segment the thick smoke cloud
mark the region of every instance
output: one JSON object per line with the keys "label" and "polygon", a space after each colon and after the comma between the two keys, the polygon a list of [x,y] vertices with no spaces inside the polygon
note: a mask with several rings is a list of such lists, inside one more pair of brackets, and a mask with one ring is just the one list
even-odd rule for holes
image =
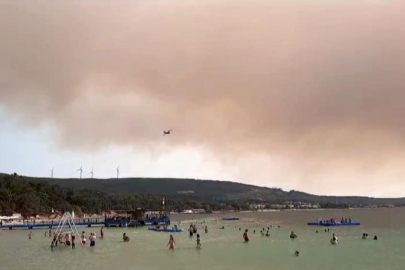
{"label": "thick smoke cloud", "polygon": [[188,146],[205,148],[217,155],[242,157],[260,155],[271,156],[271,162],[296,170],[306,179],[317,179],[344,171],[357,176],[364,172],[395,167],[401,177],[405,173],[392,162],[405,159],[405,105],[405,29],[404,25],[405,5],[400,1],[308,1],[304,4],[299,1],[113,1],[20,1],[2,0],[0,5],[0,105],[9,115],[18,117],[25,126],[51,125],[55,131],[55,138],[60,146],[77,151],[90,151],[112,144],[151,148],[162,147],[161,131],[172,127],[176,133],[162,145],[167,147]]}

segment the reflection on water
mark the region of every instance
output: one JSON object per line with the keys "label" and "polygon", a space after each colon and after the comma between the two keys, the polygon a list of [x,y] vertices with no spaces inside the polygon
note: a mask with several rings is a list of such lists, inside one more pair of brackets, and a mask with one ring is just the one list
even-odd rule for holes
{"label": "reflection on water", "polygon": [[[202,250],[196,249],[196,237],[189,238],[188,232],[173,234],[178,248],[172,252],[165,247],[169,239],[169,234],[149,231],[145,228],[105,229],[105,238],[98,240],[95,248],[77,246],[76,251],[66,247],[61,247],[53,251],[49,249],[50,238],[44,236],[44,230],[33,230],[33,240],[28,241],[28,230],[0,231],[0,270],[18,270],[25,269],[36,270],[64,269],[113,270],[140,269],[144,270],[171,269],[219,269],[269,269],[286,270],[297,269],[304,270],[325,269],[329,270],[352,269],[360,270],[405,269],[405,209],[394,209],[329,210],[261,213],[240,213],[235,215],[241,217],[241,221],[221,221],[223,215],[172,215],[174,222],[182,221],[179,227],[187,229],[191,219],[198,219],[198,227],[202,242]],[[358,227],[332,228],[330,233],[324,232],[324,228],[306,227],[306,222],[321,218],[326,219],[331,218],[349,217],[363,224]],[[281,228],[270,228],[270,237],[261,236],[259,231],[272,225],[281,225]],[[339,245],[331,246],[330,241],[332,231],[339,236]],[[249,230],[250,243],[244,243],[242,237],[244,228]],[[125,231],[132,240],[127,243],[122,243],[122,235]],[[95,230],[99,236],[99,228],[82,228],[87,235]],[[289,238],[291,230],[299,236],[294,241]],[[363,232],[369,233],[370,239],[362,240]],[[208,225],[209,233],[205,234],[202,227]],[[293,256],[296,250],[300,250],[300,257]],[[379,241],[372,240],[374,235],[378,235]],[[224,231],[219,228],[225,226]]]}

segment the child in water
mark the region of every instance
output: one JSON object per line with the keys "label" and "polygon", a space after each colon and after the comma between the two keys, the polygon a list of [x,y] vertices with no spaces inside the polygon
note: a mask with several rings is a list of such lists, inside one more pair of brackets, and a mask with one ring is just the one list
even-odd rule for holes
{"label": "child in water", "polygon": [[170,249],[174,250],[175,246],[175,242],[173,237],[171,234],[170,237],[168,244],[165,246],[169,246],[169,250]]}
{"label": "child in water", "polygon": [[245,242],[249,242],[248,231],[247,229],[246,229],[243,235],[243,238]]}
{"label": "child in water", "polygon": [[196,239],[197,244],[197,248],[200,249],[201,247],[200,239],[200,235],[198,233],[197,235],[197,241]]}

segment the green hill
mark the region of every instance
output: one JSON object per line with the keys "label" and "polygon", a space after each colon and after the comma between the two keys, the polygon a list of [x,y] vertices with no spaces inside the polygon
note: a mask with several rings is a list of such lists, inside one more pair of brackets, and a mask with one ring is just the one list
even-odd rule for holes
{"label": "green hill", "polygon": [[5,212],[17,211],[31,213],[36,212],[40,213],[49,211],[51,208],[65,210],[79,208],[75,211],[92,212],[98,212],[108,209],[130,209],[138,207],[146,207],[150,208],[159,207],[162,195],[166,197],[168,202],[167,207],[171,209],[201,208],[212,209],[222,209],[226,207],[231,207],[237,209],[246,208],[248,203],[262,203],[269,204],[291,202],[317,203],[324,207],[347,207],[352,206],[357,207],[373,205],[390,205],[401,206],[405,205],[405,198],[375,198],[351,196],[342,197],[330,196],[318,196],[296,191],[284,191],[280,189],[261,187],[233,182],[187,179],[153,178],[90,179],[67,179],[35,178],[13,175],[0,174],[0,211]]}

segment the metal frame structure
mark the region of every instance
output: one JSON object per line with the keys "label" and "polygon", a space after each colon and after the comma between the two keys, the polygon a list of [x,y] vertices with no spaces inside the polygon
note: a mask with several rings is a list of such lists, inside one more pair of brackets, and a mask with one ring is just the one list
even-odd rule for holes
{"label": "metal frame structure", "polygon": [[[54,242],[57,241],[58,241],[59,237],[62,233],[71,233],[76,235],[76,238],[78,242],[79,240],[82,246],[83,246],[80,235],[75,224],[72,216],[71,213],[67,212],[65,212],[61,219],[61,220],[55,232],[55,236],[56,236],[52,242],[53,245],[57,244]],[[63,231],[63,229],[67,226],[68,226],[70,230],[71,231]]]}

